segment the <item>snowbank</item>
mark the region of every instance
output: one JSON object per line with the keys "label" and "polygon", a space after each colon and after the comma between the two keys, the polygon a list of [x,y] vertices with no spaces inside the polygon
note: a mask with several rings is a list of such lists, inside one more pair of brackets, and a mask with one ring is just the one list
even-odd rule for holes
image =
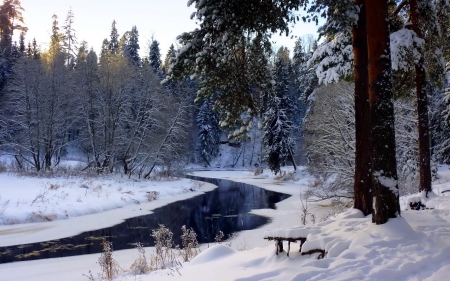
{"label": "snowbank", "polygon": [[[277,210],[259,210],[255,213],[266,215],[272,219],[271,223],[259,229],[240,233],[237,238],[231,241],[232,249],[223,244],[215,246],[202,245],[202,253],[189,263],[185,263],[176,270],[159,270],[146,275],[135,276],[126,272],[114,280],[139,280],[145,281],[156,280],[238,280],[242,281],[259,280],[391,280],[421,280],[432,281],[447,280],[450,273],[450,224],[450,197],[437,196],[428,200],[427,205],[433,205],[434,209],[416,211],[404,210],[400,218],[392,219],[384,225],[375,225],[371,223],[371,216],[365,217],[357,210],[350,210],[330,220],[311,225],[294,227],[300,223],[301,202],[298,193],[307,187],[309,179],[305,173],[300,181],[276,182],[271,175],[254,177],[251,173],[240,171],[232,172],[202,172],[195,175],[225,178],[249,183],[273,190],[280,191],[295,195],[277,204]],[[99,271],[97,260],[100,255],[85,255],[87,256],[13,263],[0,266],[0,275],[3,280],[86,280],[82,275],[93,269],[94,277]],[[274,234],[281,235],[307,235],[307,241],[304,245],[304,250],[321,248],[327,252],[324,259],[317,259],[320,254],[303,255],[292,245],[289,258],[284,252],[276,256],[274,243],[263,239],[266,235]],[[123,268],[127,268],[137,258],[137,251],[132,250],[114,252],[113,256]],[[441,176],[440,182],[435,183],[434,188],[450,183]],[[319,213],[324,210],[322,206],[312,204],[312,210]],[[245,245],[244,250],[240,247],[242,241]],[[147,254],[153,249],[147,248]]]}

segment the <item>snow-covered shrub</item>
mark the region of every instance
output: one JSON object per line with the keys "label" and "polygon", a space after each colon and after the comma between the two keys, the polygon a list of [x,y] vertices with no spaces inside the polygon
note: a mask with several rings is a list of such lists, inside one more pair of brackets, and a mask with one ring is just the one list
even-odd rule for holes
{"label": "snow-covered shrub", "polygon": [[146,197],[149,202],[159,199],[160,193],[157,191],[150,191],[146,193]]}
{"label": "snow-covered shrub", "polygon": [[112,242],[106,241],[104,238],[101,243],[102,248],[102,252],[100,257],[98,260],[98,262],[101,268],[102,274],[102,279],[111,280],[122,271],[120,267],[117,262],[113,259],[112,255],[113,251],[113,246]]}
{"label": "snow-covered shrub", "polygon": [[131,273],[135,275],[145,274],[149,272],[150,270],[145,255],[145,250],[139,242],[136,244],[136,248],[138,251],[138,257],[133,263],[130,268]]}
{"label": "snow-covered shrub", "polygon": [[222,240],[224,236],[224,233],[222,231],[218,231],[220,232],[216,235],[215,240],[215,242],[220,244],[220,243]]}
{"label": "snow-covered shrub", "polygon": [[315,187],[310,189],[310,194],[322,198],[331,198],[336,197],[353,198],[353,186],[355,147],[354,106],[353,97],[354,85],[346,82],[340,82],[318,88],[312,95],[314,96],[314,102],[309,112],[304,125],[305,143],[305,148],[307,153],[308,165],[307,170],[315,179]]}
{"label": "snow-covered shrub", "polygon": [[155,240],[155,253],[151,256],[150,261],[150,270],[167,269],[165,268],[171,267],[176,265],[174,246],[173,238],[173,234],[170,229],[167,228],[163,225],[159,225],[158,229],[152,231],[151,237]]}
{"label": "snow-covered shrub", "polygon": [[180,249],[180,253],[185,263],[186,262],[190,260],[194,257],[199,254],[200,250],[199,249],[198,250],[199,246],[197,239],[197,235],[195,232],[192,228],[189,229],[188,230],[184,224],[181,229],[182,229],[182,233],[181,237],[183,249]]}

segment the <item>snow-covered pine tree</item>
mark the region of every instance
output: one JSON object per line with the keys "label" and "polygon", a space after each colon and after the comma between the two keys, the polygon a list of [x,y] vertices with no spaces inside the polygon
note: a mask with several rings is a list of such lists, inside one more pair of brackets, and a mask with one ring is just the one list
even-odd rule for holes
{"label": "snow-covered pine tree", "polygon": [[128,59],[131,64],[138,66],[140,65],[141,61],[139,54],[139,48],[140,50],[139,41],[139,36],[138,31],[136,26],[133,26],[131,31],[127,31],[123,36],[120,41],[120,46],[122,55]]}
{"label": "snow-covered pine tree", "polygon": [[290,135],[292,130],[292,122],[289,113],[292,112],[292,102],[288,94],[289,90],[289,61],[286,55],[284,48],[280,48],[275,61],[273,72],[273,96],[268,96],[268,106],[263,116],[263,142],[265,146],[264,160],[267,164],[270,170],[277,174],[280,170],[281,166],[286,164],[287,159],[291,161],[296,170],[296,166],[293,154],[293,148],[295,144]]}
{"label": "snow-covered pine tree", "polygon": [[[293,160],[292,150],[294,145],[293,139],[289,136],[292,128],[292,124],[282,106],[282,98],[275,96],[270,99],[269,105],[263,116],[263,143],[265,147],[263,160],[267,163],[269,169],[276,174],[280,172],[281,166],[285,165],[288,159]],[[293,162],[294,166],[295,168],[295,162]]]}
{"label": "snow-covered pine tree", "polygon": [[213,158],[217,156],[219,152],[220,138],[220,129],[218,126],[218,114],[212,109],[213,101],[210,99],[203,99],[200,106],[199,110],[197,114],[198,138],[198,150],[201,158],[206,165],[210,166],[210,162]]}
{"label": "snow-covered pine tree", "polygon": [[111,53],[110,54],[109,46],[110,44],[107,38],[105,38],[102,43],[100,54],[100,58],[99,60],[101,65],[102,63],[107,63],[107,62],[109,58]]}
{"label": "snow-covered pine tree", "polygon": [[[268,86],[266,64],[260,63],[260,55],[264,56],[271,51],[270,33],[277,32],[289,34],[289,22],[293,22],[297,18],[293,11],[306,1],[300,0],[271,0],[267,1],[253,0],[242,1],[238,0],[203,1],[199,0],[189,0],[189,6],[195,4],[196,11],[191,17],[199,21],[200,28],[180,35],[179,40],[182,47],[169,73],[169,79],[175,79],[189,75],[200,80],[198,98],[214,96],[215,106],[221,110],[221,124],[225,127],[237,127],[237,137],[250,129],[248,127],[254,117],[259,114],[259,98],[255,97]],[[220,88],[220,94],[216,93]],[[255,53],[250,56],[251,52]]]}
{"label": "snow-covered pine tree", "polygon": [[117,21],[113,20],[111,28],[110,38],[108,47],[109,51],[113,54],[117,54],[119,51],[119,36],[118,31],[116,27],[116,22]]}
{"label": "snow-covered pine tree", "polygon": [[150,46],[149,57],[150,65],[155,73],[160,73],[161,69],[161,56],[160,52],[159,43],[156,39],[153,39]]}
{"label": "snow-covered pine tree", "polygon": [[[391,48],[393,55],[393,69],[397,68],[403,77],[411,77],[414,83],[404,83],[406,90],[410,84],[415,85],[417,100],[418,134],[418,165],[420,172],[419,190],[428,192],[431,191],[431,183],[432,179],[431,170],[430,144],[429,139],[430,134],[429,129],[428,96],[431,96],[432,89],[430,83],[438,86],[442,85],[444,71],[443,54],[440,48],[439,42],[443,42],[441,32],[441,28],[433,1],[423,1],[411,0],[407,2],[408,10],[405,9],[405,1],[401,3],[395,8],[394,15],[403,14],[398,20],[404,27],[391,34],[391,42],[395,42]],[[409,55],[409,60],[404,59],[405,54]]]}
{"label": "snow-covered pine tree", "polygon": [[76,52],[77,47],[76,49],[77,40],[75,31],[73,28],[74,18],[74,14],[72,10],[73,9],[70,9],[66,17],[63,28],[64,32],[63,31],[64,37],[63,45],[66,55],[66,60],[67,65],[75,64],[74,63]]}
{"label": "snow-covered pine tree", "polygon": [[11,58],[13,44],[12,40],[15,30],[26,31],[28,30],[24,25],[24,20],[22,14],[23,8],[19,0],[4,0],[0,7],[0,92],[6,84],[9,76],[12,74],[13,62]]}
{"label": "snow-covered pine tree", "polygon": [[170,64],[172,59],[174,60],[176,56],[175,48],[174,47],[172,43],[167,53],[164,60],[162,68],[165,74],[167,74],[169,71]]}

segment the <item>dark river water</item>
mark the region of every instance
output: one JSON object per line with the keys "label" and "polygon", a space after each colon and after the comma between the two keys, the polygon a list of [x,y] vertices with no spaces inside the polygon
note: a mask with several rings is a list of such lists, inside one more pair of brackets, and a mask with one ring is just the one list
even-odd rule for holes
{"label": "dark river water", "polygon": [[70,256],[97,253],[101,251],[100,243],[102,238],[112,242],[115,250],[135,248],[135,244],[139,242],[144,246],[153,246],[153,239],[150,235],[152,231],[162,224],[173,232],[173,237],[175,244],[181,245],[180,239],[182,226],[193,228],[197,235],[198,243],[206,243],[213,242],[220,230],[225,234],[225,239],[230,234],[244,230],[255,229],[269,222],[267,218],[247,213],[252,209],[275,208],[275,204],[289,197],[289,195],[270,191],[247,184],[224,180],[187,176],[190,178],[205,181],[218,185],[217,189],[189,199],[172,203],[154,210],[152,214],[130,218],[121,223],[114,226],[102,229],[84,232],[74,236],[55,240],[29,244],[0,247],[0,263]]}

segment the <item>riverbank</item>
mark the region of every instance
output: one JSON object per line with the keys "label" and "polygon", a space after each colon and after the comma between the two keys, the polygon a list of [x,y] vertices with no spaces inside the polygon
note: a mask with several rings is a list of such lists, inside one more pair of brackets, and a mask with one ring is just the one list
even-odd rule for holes
{"label": "riverbank", "polygon": [[153,209],[166,205],[173,202],[193,197],[216,188],[214,185],[187,179],[149,180],[130,179],[117,176],[108,176],[92,178],[75,177],[43,178],[20,176],[10,173],[0,173],[0,246],[5,246],[40,242],[72,236],[83,232],[113,226],[128,218],[150,214]]}
{"label": "riverbank", "polygon": [[[308,238],[316,245],[327,249],[328,254],[325,259],[317,260],[318,254],[301,256],[298,252],[298,244],[292,244],[290,258],[284,254],[276,255],[274,244],[263,239],[265,230],[291,227],[301,224],[302,202],[299,194],[307,188],[310,180],[305,173],[300,180],[283,182],[274,180],[272,176],[265,174],[258,176],[246,171],[220,172],[194,172],[197,176],[223,178],[247,183],[293,195],[289,198],[277,204],[277,210],[262,209],[254,212],[271,218],[272,222],[258,229],[240,232],[232,241],[226,241],[231,247],[223,245],[202,245],[200,255],[189,263],[185,263],[175,272],[168,270],[159,270],[146,275],[123,274],[113,279],[130,281],[135,280],[147,281],[154,280],[242,280],[381,280],[428,280],[444,280],[450,273],[450,243],[448,239],[450,235],[450,199],[445,197],[435,197],[435,210],[411,211],[403,211],[402,218],[392,220],[386,225],[376,226],[371,223],[371,217],[364,217],[356,212],[351,211],[330,220],[320,222],[320,213],[326,214],[333,209],[325,204],[310,205],[310,211],[316,214],[315,235]],[[1,280],[69,280],[89,280],[82,275],[91,270],[94,277],[101,271],[97,263],[100,254],[82,256],[34,261],[0,265]],[[113,252],[113,257],[123,269],[128,269],[138,256],[136,249]],[[441,170],[441,177],[433,186],[435,190],[443,190],[450,186],[450,172]],[[147,256],[154,249],[146,247]]]}

